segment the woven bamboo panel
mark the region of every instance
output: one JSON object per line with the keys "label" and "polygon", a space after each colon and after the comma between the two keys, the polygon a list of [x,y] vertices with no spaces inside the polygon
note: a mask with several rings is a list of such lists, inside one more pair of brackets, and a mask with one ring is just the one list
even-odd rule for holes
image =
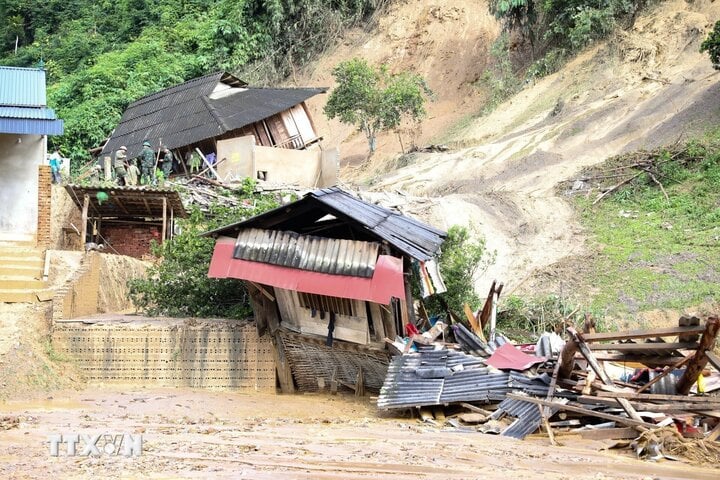
{"label": "woven bamboo panel", "polygon": [[297,386],[300,391],[319,391],[318,378],[324,378],[325,385],[329,385],[334,369],[337,373],[336,379],[350,384],[355,384],[359,367],[363,368],[365,388],[379,391],[384,382],[388,366],[388,355],[383,351],[364,350],[358,347],[344,349],[337,346],[329,347],[308,341],[304,341],[301,337],[281,332],[280,337],[285,355],[288,361]]}
{"label": "woven bamboo panel", "polygon": [[176,386],[200,388],[224,388],[248,390],[274,390],[276,386],[274,361],[271,340],[266,336],[259,338],[254,324],[241,323],[232,321],[222,322],[215,321],[210,324],[177,324],[173,325],[151,324],[105,324],[85,325],[81,323],[57,323],[52,337],[54,350],[74,361],[90,382],[119,383],[134,383],[158,386]]}

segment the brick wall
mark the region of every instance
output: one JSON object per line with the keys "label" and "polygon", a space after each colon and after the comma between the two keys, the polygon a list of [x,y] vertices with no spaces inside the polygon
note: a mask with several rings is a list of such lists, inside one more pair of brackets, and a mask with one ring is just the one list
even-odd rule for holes
{"label": "brick wall", "polygon": [[51,168],[47,165],[40,165],[38,168],[38,215],[37,244],[41,247],[48,247],[51,242],[51,203],[52,197]]}
{"label": "brick wall", "polygon": [[[152,225],[103,225],[101,228],[101,233],[109,245],[120,254],[138,258],[150,254],[150,244],[153,239],[160,244],[161,232],[161,227]],[[106,251],[114,253],[109,247]]]}

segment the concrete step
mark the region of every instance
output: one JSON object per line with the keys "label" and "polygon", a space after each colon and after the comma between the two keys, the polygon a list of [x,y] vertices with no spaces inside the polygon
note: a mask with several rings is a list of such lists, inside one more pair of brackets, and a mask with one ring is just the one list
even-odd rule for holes
{"label": "concrete step", "polygon": [[28,267],[37,267],[42,270],[44,267],[44,258],[38,254],[27,255],[17,254],[19,255],[5,254],[0,253],[0,265],[5,266],[10,266],[12,265]]}
{"label": "concrete step", "polygon": [[0,276],[5,276],[22,277],[28,279],[38,279],[42,278],[43,268],[39,268],[35,265],[8,265],[0,263]]}
{"label": "concrete step", "polygon": [[46,298],[51,298],[52,294],[52,291],[45,289],[0,289],[0,303],[33,303],[38,302],[38,294]]}
{"label": "concrete step", "polygon": [[0,290],[9,289],[41,289],[45,287],[45,283],[41,280],[30,277],[20,276],[6,276],[0,275]]}

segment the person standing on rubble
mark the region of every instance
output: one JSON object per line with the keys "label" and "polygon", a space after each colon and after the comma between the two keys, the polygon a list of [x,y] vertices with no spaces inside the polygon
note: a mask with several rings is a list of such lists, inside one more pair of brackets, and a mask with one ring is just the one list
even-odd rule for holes
{"label": "person standing on rubble", "polygon": [[115,171],[116,179],[118,185],[122,186],[126,185],[126,179],[127,173],[125,165],[126,165],[126,152],[127,148],[125,146],[121,146],[115,153],[113,165]]}
{"label": "person standing on rubble", "polygon": [[143,144],[143,148],[140,155],[141,175],[141,184],[146,185],[154,184],[155,154],[152,149],[149,141],[145,141]]}
{"label": "person standing on rubble", "polygon": [[167,147],[163,147],[163,155],[160,160],[161,164],[161,170],[163,173],[163,177],[166,181],[169,177],[172,171],[173,163],[174,158],[172,152]]}

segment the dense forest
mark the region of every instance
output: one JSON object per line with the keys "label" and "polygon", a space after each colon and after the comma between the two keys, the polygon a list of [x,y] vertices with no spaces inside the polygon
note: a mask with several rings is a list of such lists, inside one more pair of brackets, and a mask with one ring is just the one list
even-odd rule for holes
{"label": "dense forest", "polygon": [[87,148],[99,145],[114,128],[126,106],[137,98],[179,82],[217,70],[231,71],[258,85],[282,79],[295,65],[301,65],[335,41],[342,29],[366,19],[387,0],[46,0],[42,2],[30,0],[0,0],[0,18],[5,20],[0,26],[0,64],[27,67],[44,65],[48,79],[48,102],[65,121],[65,136],[49,140],[65,155],[79,161],[88,157]]}

